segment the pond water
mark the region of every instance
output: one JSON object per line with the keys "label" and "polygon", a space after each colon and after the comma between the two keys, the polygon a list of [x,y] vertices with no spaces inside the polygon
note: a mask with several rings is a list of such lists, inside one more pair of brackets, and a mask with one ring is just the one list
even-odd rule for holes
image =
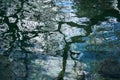
{"label": "pond water", "polygon": [[120,40],[120,2],[117,0],[12,0],[14,1],[8,0],[0,1],[0,65],[0,79],[3,80],[120,80]]}

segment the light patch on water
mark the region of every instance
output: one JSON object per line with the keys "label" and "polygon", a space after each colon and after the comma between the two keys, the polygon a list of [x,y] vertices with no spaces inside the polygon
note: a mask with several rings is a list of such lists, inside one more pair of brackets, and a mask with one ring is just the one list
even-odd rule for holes
{"label": "light patch on water", "polygon": [[61,27],[60,31],[64,34],[66,39],[68,42],[72,40],[70,39],[75,36],[85,36],[86,35],[86,31],[82,28],[72,27],[66,24],[63,24]]}

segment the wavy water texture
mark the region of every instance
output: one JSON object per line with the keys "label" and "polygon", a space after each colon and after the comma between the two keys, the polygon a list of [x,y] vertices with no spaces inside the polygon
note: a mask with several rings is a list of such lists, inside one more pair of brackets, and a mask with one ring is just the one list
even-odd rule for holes
{"label": "wavy water texture", "polygon": [[0,3],[0,76],[0,80],[120,80],[120,40],[120,2],[117,0],[1,0]]}

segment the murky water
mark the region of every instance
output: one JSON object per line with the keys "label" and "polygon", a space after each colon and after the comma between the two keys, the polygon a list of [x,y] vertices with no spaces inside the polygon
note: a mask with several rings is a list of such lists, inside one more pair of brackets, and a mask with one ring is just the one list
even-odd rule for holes
{"label": "murky water", "polygon": [[118,0],[12,0],[14,1],[8,0],[0,1],[0,58],[0,73],[1,75],[0,80],[120,80],[120,56],[119,52],[120,44],[120,9],[120,5]]}

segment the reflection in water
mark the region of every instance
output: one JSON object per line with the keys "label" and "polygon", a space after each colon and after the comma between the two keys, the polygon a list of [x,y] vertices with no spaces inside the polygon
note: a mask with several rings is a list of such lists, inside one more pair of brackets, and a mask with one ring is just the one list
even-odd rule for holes
{"label": "reflection in water", "polygon": [[[0,68],[1,70],[0,74],[2,75],[0,79],[13,80],[104,80],[108,79],[111,80],[115,80],[120,79],[120,58],[119,52],[120,42],[120,18],[119,14],[120,10],[119,11],[120,2],[117,0],[53,0],[55,1],[49,0],[15,0],[11,1],[7,0],[0,1],[0,55],[1,59],[0,60],[1,65]],[[9,75],[4,74],[3,71]]]}

